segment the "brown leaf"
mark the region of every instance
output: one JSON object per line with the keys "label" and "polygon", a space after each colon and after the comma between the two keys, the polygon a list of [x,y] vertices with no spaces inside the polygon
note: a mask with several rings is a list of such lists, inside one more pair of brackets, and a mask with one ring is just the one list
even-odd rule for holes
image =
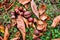
{"label": "brown leaf", "polygon": [[3,34],[4,32],[4,26],[0,25],[0,30]]}
{"label": "brown leaf", "polygon": [[7,27],[6,27],[4,35],[4,40],[8,40],[9,36],[9,32]]}
{"label": "brown leaf", "polygon": [[40,21],[40,20],[36,23],[38,23],[37,26],[38,31],[39,30],[46,31],[47,23],[44,21]]}
{"label": "brown leaf", "polygon": [[0,35],[0,40],[4,40],[3,39]]}
{"label": "brown leaf", "polygon": [[15,35],[15,37],[10,40],[19,40],[20,38],[20,32],[18,31]]}
{"label": "brown leaf", "polygon": [[10,39],[13,40],[19,40],[19,37],[15,37],[17,38]]}
{"label": "brown leaf", "polygon": [[20,3],[24,5],[30,2],[30,0],[18,0],[19,2]]}
{"label": "brown leaf", "polygon": [[55,40],[60,40],[60,38],[56,38],[58,39],[52,39]]}
{"label": "brown leaf", "polygon": [[37,7],[37,6],[34,1],[35,0],[32,0],[31,3],[31,7],[34,14],[39,18],[39,13]]}
{"label": "brown leaf", "polygon": [[28,20],[23,17],[23,19],[28,29],[28,22],[29,24]]}
{"label": "brown leaf", "polygon": [[39,12],[41,16],[45,11],[46,9],[46,5],[42,4],[40,8],[39,7]]}
{"label": "brown leaf", "polygon": [[5,10],[9,10],[14,4],[14,2],[17,0],[15,0],[11,3],[9,3],[9,0],[5,0],[3,3],[4,6],[5,4],[4,8],[5,6]]}
{"label": "brown leaf", "polygon": [[15,26],[16,24],[16,19],[12,19],[12,23],[11,26]]}
{"label": "brown leaf", "polygon": [[20,15],[19,15],[17,19],[17,28],[20,30],[22,34],[23,40],[25,40],[26,33],[25,26],[23,19]]}
{"label": "brown leaf", "polygon": [[25,8],[28,9],[29,8],[28,4],[25,4]]}
{"label": "brown leaf", "polygon": [[54,27],[56,27],[60,21],[60,15],[56,17],[55,17],[51,26]]}
{"label": "brown leaf", "polygon": [[45,20],[48,18],[47,13],[46,15],[45,13],[41,15],[40,18],[40,19],[44,21]]}

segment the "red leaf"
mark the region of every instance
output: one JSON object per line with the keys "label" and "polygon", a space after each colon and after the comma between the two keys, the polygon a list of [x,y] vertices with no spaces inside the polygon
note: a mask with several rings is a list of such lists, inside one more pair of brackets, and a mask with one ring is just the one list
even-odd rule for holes
{"label": "red leaf", "polygon": [[35,0],[32,0],[31,3],[31,7],[34,14],[39,18],[39,13],[37,7],[37,6],[34,1]]}
{"label": "red leaf", "polygon": [[20,30],[22,34],[23,40],[25,40],[26,33],[25,26],[23,19],[20,15],[19,15],[17,19],[17,28]]}

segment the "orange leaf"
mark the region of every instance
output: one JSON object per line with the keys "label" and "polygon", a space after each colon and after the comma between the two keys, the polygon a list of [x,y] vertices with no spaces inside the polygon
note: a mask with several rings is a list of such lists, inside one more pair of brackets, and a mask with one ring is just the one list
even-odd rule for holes
{"label": "orange leaf", "polygon": [[18,0],[19,2],[20,3],[24,5],[30,2],[30,0]]}
{"label": "orange leaf", "polygon": [[4,40],[8,40],[9,36],[8,28],[6,27],[4,35]]}
{"label": "orange leaf", "polygon": [[46,9],[46,5],[42,4],[41,7],[40,9],[39,7],[39,12],[41,16],[45,11]]}
{"label": "orange leaf", "polygon": [[34,1],[35,0],[32,0],[31,3],[31,7],[34,14],[39,18],[39,13],[37,7],[37,6]]}
{"label": "orange leaf", "polygon": [[20,30],[22,34],[23,40],[25,40],[26,33],[25,26],[23,19],[20,15],[19,15],[17,19],[17,28]]}

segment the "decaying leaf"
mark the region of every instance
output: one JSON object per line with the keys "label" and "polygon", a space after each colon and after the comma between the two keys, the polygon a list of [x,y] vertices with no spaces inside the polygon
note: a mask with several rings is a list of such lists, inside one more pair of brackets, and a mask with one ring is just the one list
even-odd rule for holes
{"label": "decaying leaf", "polygon": [[4,32],[4,26],[0,25],[0,30],[3,34]]}
{"label": "decaying leaf", "polygon": [[20,30],[22,34],[23,40],[25,40],[26,33],[25,26],[23,19],[20,15],[19,15],[17,19],[17,28]]}
{"label": "decaying leaf", "polygon": [[34,14],[39,18],[39,13],[37,7],[37,6],[34,1],[35,0],[32,0],[31,3],[31,7]]}
{"label": "decaying leaf", "polygon": [[23,17],[23,19],[28,29],[28,22],[29,24],[28,20]]}
{"label": "decaying leaf", "polygon": [[40,8],[39,7],[39,12],[41,16],[45,11],[46,9],[46,5],[42,4]]}
{"label": "decaying leaf", "polygon": [[30,0],[18,0],[19,2],[20,3],[24,5],[30,2]]}
{"label": "decaying leaf", "polygon": [[7,27],[6,27],[4,35],[4,40],[8,40],[9,36],[9,32]]}
{"label": "decaying leaf", "polygon": [[36,23],[38,23],[37,26],[38,24],[37,29],[39,30],[46,31],[47,23],[40,20]]}

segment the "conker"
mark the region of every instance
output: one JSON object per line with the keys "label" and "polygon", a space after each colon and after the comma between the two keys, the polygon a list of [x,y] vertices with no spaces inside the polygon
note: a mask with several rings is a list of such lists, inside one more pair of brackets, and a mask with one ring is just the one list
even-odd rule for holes
{"label": "conker", "polygon": [[39,35],[40,32],[36,29],[34,30],[34,34]]}
{"label": "conker", "polygon": [[30,11],[26,11],[24,14],[25,19],[26,18],[29,18],[31,15]]}
{"label": "conker", "polygon": [[35,19],[31,17],[29,18],[28,19],[29,22],[33,22],[34,20]]}

